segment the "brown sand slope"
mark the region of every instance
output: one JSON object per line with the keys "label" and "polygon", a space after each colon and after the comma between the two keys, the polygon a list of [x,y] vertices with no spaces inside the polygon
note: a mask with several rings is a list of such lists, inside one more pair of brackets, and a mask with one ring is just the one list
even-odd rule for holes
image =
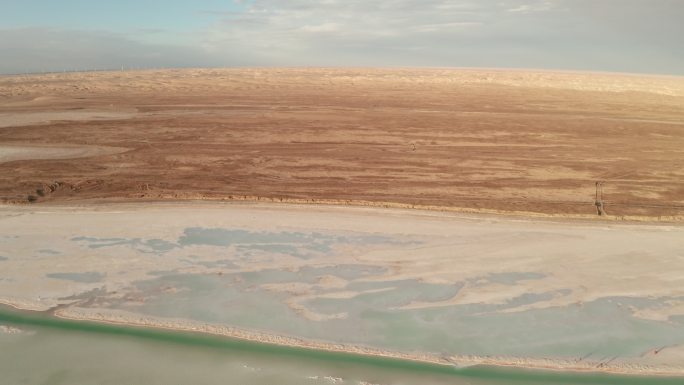
{"label": "brown sand slope", "polygon": [[128,152],[98,154],[88,158],[19,160],[0,164],[0,202],[57,201],[80,199],[196,199],[253,196],[277,199],[351,200],[559,214],[594,214],[595,181],[605,180],[606,212],[613,215],[675,216],[684,214],[684,78],[645,77],[622,75],[479,70],[279,69],[224,69],[85,73],[0,77],[0,145],[73,147],[81,145],[126,148]]}

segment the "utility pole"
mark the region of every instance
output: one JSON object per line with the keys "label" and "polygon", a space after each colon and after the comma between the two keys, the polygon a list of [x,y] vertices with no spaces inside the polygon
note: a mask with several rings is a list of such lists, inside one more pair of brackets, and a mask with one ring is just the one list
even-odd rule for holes
{"label": "utility pole", "polygon": [[600,216],[605,216],[606,212],[604,211],[603,190],[603,181],[597,181],[596,184],[595,205],[597,209],[597,214]]}

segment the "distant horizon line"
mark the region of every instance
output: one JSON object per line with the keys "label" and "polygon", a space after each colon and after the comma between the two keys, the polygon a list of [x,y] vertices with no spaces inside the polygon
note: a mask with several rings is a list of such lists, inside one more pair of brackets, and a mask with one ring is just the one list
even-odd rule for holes
{"label": "distant horizon line", "polygon": [[280,66],[256,65],[254,66],[175,66],[163,67],[151,66],[147,67],[127,66],[108,68],[51,70],[41,71],[11,72],[0,72],[0,77],[29,76],[106,72],[166,71],[179,70],[202,70],[261,69],[265,70],[282,69],[336,69],[341,70],[345,69],[398,70],[436,70],[499,71],[545,73],[592,74],[619,75],[654,77],[674,77],[679,78],[684,77],[684,73],[680,74],[672,73],[631,72],[623,71],[596,70],[576,69],[550,68],[518,67],[498,67],[450,66],[403,66],[399,65],[393,66],[366,66],[360,65],[356,66],[322,66],[294,65]]}

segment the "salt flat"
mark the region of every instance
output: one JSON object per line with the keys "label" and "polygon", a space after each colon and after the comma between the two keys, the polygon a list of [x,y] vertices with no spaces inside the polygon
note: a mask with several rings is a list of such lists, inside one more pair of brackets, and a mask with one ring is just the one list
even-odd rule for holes
{"label": "salt flat", "polygon": [[200,203],[181,203],[22,207],[4,206],[0,212],[0,291],[2,302],[27,309],[43,310],[58,307],[59,316],[163,325],[219,328],[225,326],[262,336],[268,335],[401,352],[422,357],[493,357],[501,363],[517,362],[522,366],[551,362],[565,368],[606,364],[604,370],[681,372],[684,308],[684,227],[673,225],[639,225],[518,219],[405,210],[366,208]]}

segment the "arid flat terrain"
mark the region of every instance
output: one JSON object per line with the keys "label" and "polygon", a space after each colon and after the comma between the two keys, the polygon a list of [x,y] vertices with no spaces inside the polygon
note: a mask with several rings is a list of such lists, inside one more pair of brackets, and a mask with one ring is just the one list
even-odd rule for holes
{"label": "arid flat terrain", "polygon": [[565,215],[597,215],[594,204],[595,182],[604,181],[605,211],[612,216],[681,217],[684,213],[684,78],[607,74],[441,69],[219,69],[73,73],[0,77],[0,203],[33,203],[83,200],[238,199],[348,201]]}

